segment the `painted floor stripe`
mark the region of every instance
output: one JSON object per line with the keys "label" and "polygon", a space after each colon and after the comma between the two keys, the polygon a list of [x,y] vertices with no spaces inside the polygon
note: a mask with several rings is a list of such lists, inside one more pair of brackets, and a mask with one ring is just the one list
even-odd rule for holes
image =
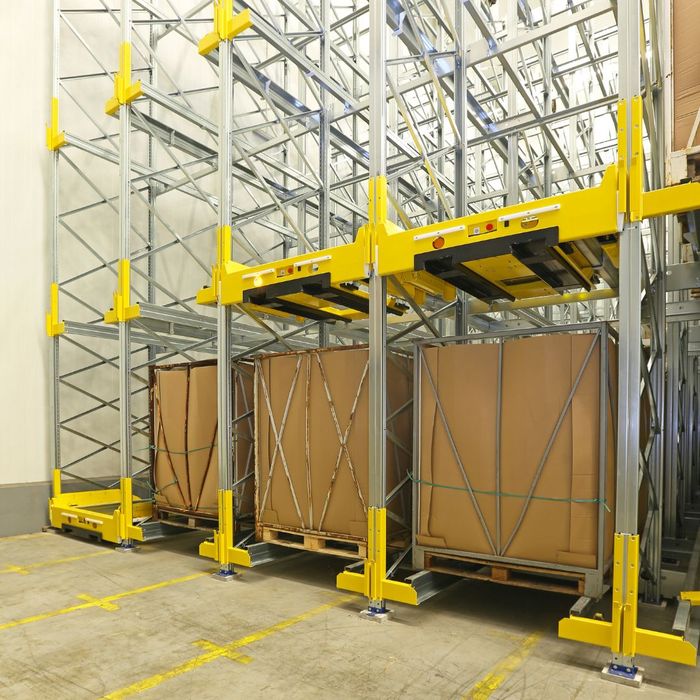
{"label": "painted floor stripe", "polygon": [[198,572],[198,573],[172,579],[97,599],[91,597],[86,594],[82,594],[76,597],[86,600],[86,602],[68,607],[14,620],[0,624],[0,631],[37,622],[82,610],[98,607],[108,610],[115,610],[119,608],[113,603],[124,598],[156,590],[209,575],[209,572]]}
{"label": "painted floor stripe", "polygon": [[194,644],[208,650],[207,652],[178,665],[167,671],[152,676],[104,696],[103,700],[120,700],[140,693],[158,686],[168,680],[189,672],[219,658],[228,658],[241,663],[249,663],[251,659],[236,650],[249,645],[311,618],[333,608],[355,599],[355,595],[344,595],[328,603],[324,604],[271,626],[248,635],[222,646],[218,646],[205,640],[200,640]]}
{"label": "painted floor stripe", "polygon": [[33,570],[82,560],[115,553],[111,551],[99,551],[86,554],[41,562],[37,562],[24,565],[7,565],[4,569],[0,569],[0,574],[16,573],[23,575],[27,575]]}
{"label": "painted floor stripe", "polygon": [[473,700],[486,700],[519,668],[539,641],[542,636],[540,632],[536,632],[523,639],[514,651],[494,666],[464,697]]}
{"label": "painted floor stripe", "polygon": [[41,533],[33,533],[16,535],[10,536],[6,536],[0,537],[0,544],[7,542],[18,540],[32,539],[44,536],[44,535],[48,533],[39,532]]}

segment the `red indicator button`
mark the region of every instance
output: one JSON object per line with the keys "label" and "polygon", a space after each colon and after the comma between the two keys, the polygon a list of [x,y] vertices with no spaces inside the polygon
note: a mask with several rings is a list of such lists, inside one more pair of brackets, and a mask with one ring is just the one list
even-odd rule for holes
{"label": "red indicator button", "polygon": [[494,229],[494,225],[492,223],[488,223],[484,226],[487,231],[491,231]]}

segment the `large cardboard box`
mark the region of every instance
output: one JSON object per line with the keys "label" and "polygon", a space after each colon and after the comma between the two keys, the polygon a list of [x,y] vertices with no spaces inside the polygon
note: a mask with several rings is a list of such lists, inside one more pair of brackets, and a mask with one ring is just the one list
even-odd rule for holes
{"label": "large cardboard box", "polygon": [[[255,359],[256,471],[256,524],[260,538],[264,528],[312,534],[365,542],[367,535],[369,417],[368,412],[369,354],[366,347],[286,353],[262,356]],[[412,423],[412,363],[409,357],[390,354],[387,363],[387,415],[398,412],[388,425],[387,454],[387,493],[406,478],[411,467]],[[406,488],[402,488],[388,506],[390,536],[397,536],[402,529],[408,536],[410,530],[410,483],[406,480]]]}
{"label": "large cardboard box", "polygon": [[[672,7],[673,98],[673,151],[686,149],[700,105],[700,41],[698,41],[698,27],[700,27],[700,2],[696,0],[673,0]],[[698,129],[690,145],[695,146],[700,145],[700,129]]]}
{"label": "large cardboard box", "polygon": [[[152,427],[152,467],[156,509],[179,513],[217,518],[218,462],[217,369],[215,361],[154,366],[150,379]],[[236,514],[240,517],[253,514],[254,485],[253,414],[253,369],[250,364],[234,363],[232,370],[235,470],[234,481],[250,475],[235,491]]]}
{"label": "large cardboard box", "polygon": [[416,467],[418,510],[415,538],[417,546],[472,555],[593,569],[597,567],[600,498],[601,410],[605,412],[606,432],[603,449],[607,466],[604,483],[604,560],[609,559],[612,543],[614,500],[614,417],[609,396],[616,396],[617,347],[603,333],[608,351],[608,391],[601,407],[600,334],[594,333],[576,334],[552,334],[505,340],[501,343],[459,344],[419,348],[417,374],[420,394],[416,429],[420,438]]}

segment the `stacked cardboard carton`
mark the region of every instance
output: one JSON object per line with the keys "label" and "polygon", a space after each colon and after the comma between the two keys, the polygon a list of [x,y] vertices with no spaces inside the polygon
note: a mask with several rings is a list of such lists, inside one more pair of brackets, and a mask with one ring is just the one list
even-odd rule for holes
{"label": "stacked cardboard carton", "polygon": [[[259,538],[264,528],[321,535],[344,540],[365,541],[367,536],[368,481],[369,475],[368,350],[364,347],[267,355],[256,359],[256,522]],[[387,491],[391,491],[408,473],[411,467],[412,421],[410,402],[412,394],[412,368],[410,358],[391,355],[387,365],[388,415],[409,403],[388,426],[393,440],[387,440]],[[406,488],[389,504],[391,534],[400,530],[402,521],[407,532],[410,521],[410,488]]]}
{"label": "stacked cardboard carton", "polygon": [[673,97],[673,139],[672,150],[676,151],[700,145],[700,127],[692,134],[700,105],[700,43],[698,39],[698,27],[700,27],[700,3],[696,0],[673,0],[672,9]]}
{"label": "stacked cardboard carton", "polygon": [[[417,425],[420,441],[417,467],[419,504],[416,543],[425,547],[592,569],[596,568],[598,551],[598,520],[601,496],[607,503],[604,538],[605,560],[611,551],[614,502],[614,416],[609,396],[616,396],[617,351],[608,339],[609,392],[601,406],[600,387],[600,335],[594,333],[548,335],[506,340],[501,344],[455,344],[423,348],[419,354],[420,403]],[[605,412],[607,426],[604,450],[607,467],[603,494],[599,490],[601,410]]]}
{"label": "stacked cardboard carton", "polygon": [[[153,455],[152,464],[156,510],[217,518],[218,463],[217,374],[216,362],[199,362],[155,367],[151,375],[151,396]],[[251,476],[237,491],[236,511],[238,515],[252,514],[254,487],[252,476],[253,466],[253,387],[252,366],[238,363],[232,367],[234,428],[236,457],[236,480],[251,472]]]}

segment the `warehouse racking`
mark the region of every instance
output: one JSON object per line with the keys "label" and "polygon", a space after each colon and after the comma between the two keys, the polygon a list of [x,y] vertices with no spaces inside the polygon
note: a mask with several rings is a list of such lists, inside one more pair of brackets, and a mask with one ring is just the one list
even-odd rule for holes
{"label": "warehouse racking", "polygon": [[[670,17],[666,3],[598,0],[571,4],[515,2],[331,2],[214,3],[214,32],[210,34],[212,2],[200,2],[182,11],[174,1],[123,0],[118,11],[101,1],[55,5],[54,106],[48,141],[54,157],[54,282],[48,328],[54,347],[55,486],[51,523],[97,533],[125,548],[163,528],[149,521],[149,497],[134,499],[132,490],[144,472],[140,450],[146,425],[138,413],[141,370],[158,361],[214,350],[219,360],[219,528],[200,553],[217,560],[222,575],[269,558],[270,551],[236,540],[229,360],[264,349],[370,341],[370,492],[367,560],[338,575],[338,586],[367,595],[369,616],[384,615],[389,600],[418,604],[441,582],[423,572],[404,581],[395,578],[409,551],[386,561],[386,348],[426,337],[614,319],[619,328],[618,469],[612,623],[585,618],[579,606],[559,627],[562,636],[607,647],[613,655],[612,672],[635,677],[635,653],[695,664],[695,648],[681,637],[637,628],[637,586],[648,602],[660,601],[663,534],[673,538],[697,486],[694,322],[699,316],[680,262],[680,228],[670,217],[700,208],[698,183],[663,189],[669,104],[663,88]],[[115,369],[119,379],[119,400],[95,396],[90,426],[108,430],[116,423],[104,415],[119,408],[120,439],[78,432],[98,447],[81,465],[109,452],[119,453],[120,488],[64,494],[62,475],[79,476],[63,445],[81,414],[65,415],[61,387],[86,395],[61,368],[66,344],[98,358],[97,363],[75,358],[71,374]],[[84,174],[93,162],[118,164],[118,196],[96,189],[97,200],[77,206],[75,216],[99,209],[102,252],[66,221],[74,210],[59,209],[58,165]],[[110,74],[99,54],[120,36],[120,66],[109,111],[119,116],[119,143],[103,119],[89,119],[91,135],[83,139],[64,126],[63,105],[74,83],[107,85]],[[65,27],[100,67],[94,74],[57,72]],[[198,61],[210,80],[180,88],[166,65],[177,40],[185,61]],[[63,244],[67,232],[96,258],[100,265],[58,276],[61,261],[80,262]],[[165,197],[183,198],[206,223],[186,232],[164,220],[164,210],[186,211]],[[648,444],[639,449],[640,392],[650,397],[651,423]],[[650,483],[649,518],[637,531],[637,497],[642,474]],[[113,310],[100,323],[105,271],[118,279]],[[211,279],[196,298],[183,279],[209,273],[205,261],[214,263]],[[58,296],[75,303],[78,320],[60,321]],[[197,101],[218,94],[218,124],[204,116],[212,104]],[[99,50],[74,25],[86,15]],[[107,237],[107,218],[116,215],[119,237]],[[72,151],[83,153],[87,163],[73,168]],[[666,305],[666,283],[679,298]]]}

